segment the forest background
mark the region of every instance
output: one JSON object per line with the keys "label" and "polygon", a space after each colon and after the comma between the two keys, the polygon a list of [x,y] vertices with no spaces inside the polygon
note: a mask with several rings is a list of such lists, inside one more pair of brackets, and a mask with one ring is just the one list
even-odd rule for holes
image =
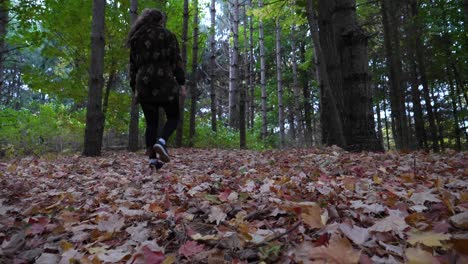
{"label": "forest background", "polygon": [[[130,26],[136,15],[144,8],[159,8],[168,15],[167,27],[176,34],[181,44],[187,74],[189,95],[185,102],[183,124],[172,139],[171,145],[207,148],[237,148],[264,149],[286,147],[309,147],[323,145],[337,145],[348,150],[425,149],[437,152],[448,148],[463,150],[468,149],[467,90],[467,38],[468,0],[415,0],[347,1],[278,0],[184,1],[174,0],[93,1],[89,0],[77,1],[55,0],[32,1],[24,0],[3,0],[0,4],[0,156],[83,151],[89,155],[98,155],[102,149],[125,148],[138,151],[143,145],[144,122],[137,108],[133,107],[127,73],[128,53],[125,42]],[[95,131],[90,132],[97,141],[87,151],[84,137],[88,113],[98,114]],[[102,47],[102,60],[93,53],[99,43]],[[96,8],[97,1],[106,6],[100,14]],[[91,110],[88,98],[97,102],[97,107]],[[96,69],[93,65],[102,65],[100,77]]]}

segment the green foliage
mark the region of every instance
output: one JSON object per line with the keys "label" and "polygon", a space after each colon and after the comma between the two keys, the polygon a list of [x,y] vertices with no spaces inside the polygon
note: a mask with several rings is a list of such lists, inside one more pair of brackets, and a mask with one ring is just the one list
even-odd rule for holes
{"label": "green foliage", "polygon": [[[194,140],[194,147],[203,148],[238,149],[240,140],[239,131],[231,128],[222,120],[218,122],[218,132],[213,132],[211,128],[211,114],[207,114],[203,116],[197,117],[196,132]],[[255,128],[251,130],[247,130],[246,141],[247,139],[247,148],[254,150],[263,150],[270,149],[275,147],[275,136],[270,137],[263,141],[262,142],[260,133],[261,129],[261,122],[259,117],[255,122]],[[184,128],[184,145],[188,145],[189,132],[189,113],[185,111]],[[175,135],[169,140],[173,142]]]}
{"label": "green foliage", "polygon": [[75,111],[71,114],[69,109],[62,105],[46,104],[36,104],[31,107],[38,109],[35,111],[24,109],[17,111],[9,108],[3,109],[0,118],[0,147],[1,150],[10,149],[6,154],[24,155],[29,154],[40,154],[49,151],[60,151],[75,150],[81,146],[81,141],[83,138],[85,111]]}

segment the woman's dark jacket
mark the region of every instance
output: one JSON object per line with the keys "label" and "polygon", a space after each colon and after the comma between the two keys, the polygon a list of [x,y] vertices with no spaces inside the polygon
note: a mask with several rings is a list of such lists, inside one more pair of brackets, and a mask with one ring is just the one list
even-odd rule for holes
{"label": "woman's dark jacket", "polygon": [[130,85],[139,102],[147,103],[156,102],[166,102],[178,99],[179,91],[179,85],[185,85],[185,74],[183,68],[183,63],[180,55],[179,46],[175,35],[161,25],[152,25],[148,26],[144,26],[137,30],[130,40]]}

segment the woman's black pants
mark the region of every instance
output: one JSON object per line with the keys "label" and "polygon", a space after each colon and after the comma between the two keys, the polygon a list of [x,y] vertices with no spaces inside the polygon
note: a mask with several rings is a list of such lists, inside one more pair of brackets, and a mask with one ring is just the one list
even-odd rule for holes
{"label": "woman's black pants", "polygon": [[[177,99],[172,101],[161,103],[140,103],[145,117],[146,122],[145,141],[147,148],[152,148],[159,138],[163,138],[167,142],[169,138],[174,132],[177,128],[179,121],[180,110],[179,109],[179,101]],[[163,128],[161,135],[158,135],[159,111],[159,107],[163,108],[166,114],[166,122]],[[154,153],[150,154],[150,158],[154,158],[156,157]]]}

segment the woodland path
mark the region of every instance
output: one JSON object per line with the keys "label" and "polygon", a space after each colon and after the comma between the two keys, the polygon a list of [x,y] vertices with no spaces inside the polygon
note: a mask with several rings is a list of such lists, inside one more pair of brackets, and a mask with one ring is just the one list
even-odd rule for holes
{"label": "woodland path", "polygon": [[309,260],[324,260],[330,263],[396,263],[400,262],[429,263],[435,259],[441,262],[455,261],[468,263],[468,153],[429,154],[422,152],[402,154],[394,152],[380,153],[349,153],[336,148],[321,149],[266,151],[179,149],[170,149],[173,160],[157,173],[148,169],[143,153],[109,152],[98,158],[88,158],[77,155],[67,156],[46,156],[39,158],[22,158],[0,163],[0,263],[68,263],[71,258],[84,263],[224,263],[296,263]]}

